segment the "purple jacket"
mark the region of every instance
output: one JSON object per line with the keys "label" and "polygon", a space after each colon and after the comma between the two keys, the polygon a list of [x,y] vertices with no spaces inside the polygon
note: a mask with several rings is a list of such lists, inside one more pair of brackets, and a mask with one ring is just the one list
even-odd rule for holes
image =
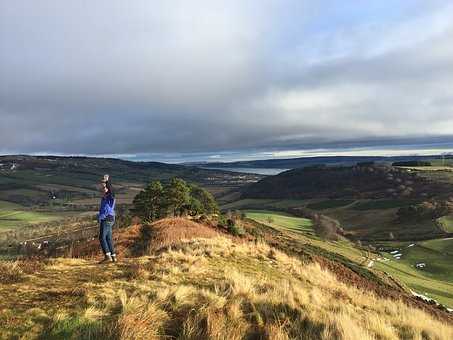
{"label": "purple jacket", "polygon": [[98,220],[101,221],[105,220],[108,216],[112,216],[114,219],[115,215],[115,198],[111,195],[110,194],[102,197],[99,211]]}

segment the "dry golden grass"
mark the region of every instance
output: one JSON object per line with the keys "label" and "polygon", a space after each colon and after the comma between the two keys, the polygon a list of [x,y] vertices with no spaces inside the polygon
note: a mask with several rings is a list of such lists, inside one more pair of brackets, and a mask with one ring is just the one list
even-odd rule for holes
{"label": "dry golden grass", "polygon": [[25,274],[23,269],[22,269],[19,261],[0,261],[0,284],[8,284],[17,283],[23,281],[25,278]]}
{"label": "dry golden grass", "polygon": [[147,232],[152,235],[152,241],[149,246],[150,250],[158,250],[162,248],[174,246],[183,240],[189,240],[195,238],[210,238],[219,236],[218,232],[212,228],[189,220],[184,218],[167,218],[158,221],[148,226],[144,226]]}
{"label": "dry golden grass", "polygon": [[[56,260],[42,270],[48,276],[55,272],[72,274],[70,269],[80,271],[72,278],[77,289],[68,290],[67,284],[55,281],[53,289],[66,289],[70,299],[86,299],[78,306],[61,308],[57,311],[40,304],[39,313],[52,316],[43,319],[41,333],[36,333],[36,327],[14,328],[8,322],[0,323],[1,335],[15,335],[25,336],[38,334],[42,337],[55,338],[161,339],[166,338],[189,339],[361,339],[453,339],[453,326],[437,321],[423,311],[409,307],[400,301],[392,301],[379,298],[372,294],[346,285],[338,281],[335,276],[315,263],[305,264],[265,244],[237,243],[222,236],[184,241],[175,249],[144,257],[129,259],[117,266],[95,266],[84,260]],[[23,324],[40,324],[35,312],[29,311],[21,315]],[[40,278],[31,276],[38,286]]]}

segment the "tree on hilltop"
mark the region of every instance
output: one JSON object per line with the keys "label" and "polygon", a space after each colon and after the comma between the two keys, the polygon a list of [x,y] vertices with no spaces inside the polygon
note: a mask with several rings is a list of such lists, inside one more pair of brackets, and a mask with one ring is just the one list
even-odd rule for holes
{"label": "tree on hilltop", "polygon": [[168,185],[165,189],[165,198],[166,204],[168,208],[172,212],[174,216],[182,215],[184,208],[187,208],[190,204],[190,188],[184,180],[175,177],[171,179],[170,183]]}
{"label": "tree on hilltop", "polygon": [[134,198],[133,205],[133,212],[147,222],[171,215],[175,216],[179,216],[187,213],[193,216],[201,214],[213,214],[219,211],[217,203],[211,193],[200,187],[194,184],[189,184],[179,178],[172,178],[169,183],[163,185],[158,180],[151,183]]}
{"label": "tree on hilltop", "polygon": [[201,213],[211,214],[218,213],[219,209],[216,201],[212,194],[206,190],[196,185],[192,184],[190,186],[190,194],[192,198],[200,202],[202,209]]}
{"label": "tree on hilltop", "polygon": [[160,181],[153,181],[142,191],[134,198],[133,203],[134,206],[133,211],[135,213],[145,221],[152,221],[162,217],[164,214],[164,188]]}

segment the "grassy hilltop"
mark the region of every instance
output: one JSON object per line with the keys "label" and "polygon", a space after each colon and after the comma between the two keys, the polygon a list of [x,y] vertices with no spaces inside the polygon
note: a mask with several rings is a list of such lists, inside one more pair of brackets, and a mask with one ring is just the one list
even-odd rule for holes
{"label": "grassy hilltop", "polygon": [[[99,266],[91,259],[53,259],[42,262],[25,261],[1,263],[0,286],[1,309],[0,318],[0,338],[91,339],[154,339],[165,337],[188,339],[417,339],[447,339],[453,337],[453,321],[450,316],[430,306],[409,297],[394,284],[382,281],[383,290],[364,277],[358,281],[350,281],[357,275],[346,267],[326,257],[295,252],[281,243],[277,248],[269,244],[288,234],[275,230],[271,233],[265,226],[243,221],[248,234],[242,238],[233,237],[218,228],[182,219],[164,219],[151,225],[133,226],[116,232],[117,244],[124,256],[118,265]],[[293,249],[305,244],[294,238]]]}

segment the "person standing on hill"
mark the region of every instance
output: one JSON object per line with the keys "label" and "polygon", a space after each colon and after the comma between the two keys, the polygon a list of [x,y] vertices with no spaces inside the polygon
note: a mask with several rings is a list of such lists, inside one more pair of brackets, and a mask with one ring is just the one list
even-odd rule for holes
{"label": "person standing on hill", "polygon": [[105,257],[100,263],[113,262],[117,260],[112,238],[112,228],[115,222],[115,197],[111,183],[108,175],[105,175],[101,183],[101,188],[102,196],[98,218],[100,226],[99,239],[101,247]]}

